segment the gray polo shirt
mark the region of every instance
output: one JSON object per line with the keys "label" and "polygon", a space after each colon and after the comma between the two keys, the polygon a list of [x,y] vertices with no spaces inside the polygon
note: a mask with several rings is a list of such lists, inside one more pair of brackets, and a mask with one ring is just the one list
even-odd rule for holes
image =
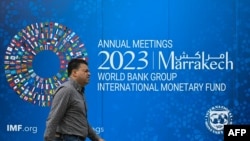
{"label": "gray polo shirt", "polygon": [[96,141],[99,137],[88,123],[87,118],[87,111],[86,104],[84,96],[82,92],[82,87],[75,81],[71,79],[70,79],[56,89],[54,99],[53,100],[50,113],[46,122],[46,129],[44,135],[44,137],[45,141],[51,141],[54,139],[56,131],[57,132],[63,134],[75,135],[83,137],[89,137],[92,141]]}

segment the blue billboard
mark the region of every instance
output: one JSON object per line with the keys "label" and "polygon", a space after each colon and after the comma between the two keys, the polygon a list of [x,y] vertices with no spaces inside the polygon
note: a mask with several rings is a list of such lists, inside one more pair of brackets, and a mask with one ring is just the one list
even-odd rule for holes
{"label": "blue billboard", "polygon": [[55,88],[67,80],[66,67],[71,58],[82,57],[88,61],[91,74],[90,82],[86,87],[86,96],[88,108],[88,119],[96,133],[108,141],[216,141],[223,141],[224,125],[250,125],[250,84],[249,80],[250,74],[249,26],[250,2],[237,0],[188,0],[158,0],[154,1],[130,0],[123,1],[109,0],[83,0],[75,1],[65,0],[43,1],[39,0],[35,1],[24,0],[20,1],[3,0],[0,5],[1,9],[0,36],[0,53],[2,58],[0,62],[0,80],[1,84],[0,99],[1,103],[0,140],[5,141],[42,141],[45,128],[45,123],[49,113]]}

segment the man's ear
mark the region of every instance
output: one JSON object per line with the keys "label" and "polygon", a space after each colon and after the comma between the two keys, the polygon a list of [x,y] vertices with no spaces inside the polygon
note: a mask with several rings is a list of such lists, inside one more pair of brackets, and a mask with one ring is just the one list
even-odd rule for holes
{"label": "man's ear", "polygon": [[71,76],[72,75],[74,78],[76,75],[77,71],[78,70],[74,69],[73,68]]}

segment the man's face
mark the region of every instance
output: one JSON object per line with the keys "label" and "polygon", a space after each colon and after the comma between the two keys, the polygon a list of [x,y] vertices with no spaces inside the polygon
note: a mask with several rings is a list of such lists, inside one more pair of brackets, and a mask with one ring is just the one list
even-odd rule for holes
{"label": "man's face", "polygon": [[77,82],[82,86],[84,86],[89,83],[90,75],[90,73],[87,65],[83,64],[80,64],[79,68],[75,70],[74,70],[73,74],[74,72],[74,76]]}

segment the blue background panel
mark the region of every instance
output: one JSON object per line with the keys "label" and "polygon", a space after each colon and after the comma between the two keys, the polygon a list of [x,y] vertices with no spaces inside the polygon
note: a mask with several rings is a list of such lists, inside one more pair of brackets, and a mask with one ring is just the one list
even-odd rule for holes
{"label": "blue background panel", "polygon": [[[4,0],[0,4],[0,54],[2,58],[0,62],[0,100],[1,104],[0,113],[0,140],[7,141],[18,141],[22,140],[37,141],[42,141],[46,119],[51,107],[34,104],[26,101],[9,85],[5,63],[6,51],[12,40],[23,29],[32,24],[49,22],[58,23],[65,26],[76,34],[84,45],[88,58],[89,66],[91,73],[91,80],[86,89],[86,95],[88,107],[89,121],[98,134],[108,141],[181,141],[185,140],[196,141],[223,141],[223,134],[216,134],[205,125],[209,116],[212,121],[212,108],[220,105],[227,108],[222,110],[229,111],[227,119],[234,124],[250,124],[250,109],[249,105],[250,99],[249,77],[250,61],[249,38],[250,28],[249,24],[250,2],[237,0],[205,0],[201,1],[195,0],[156,0],[152,1],[132,0],[123,1],[111,0],[84,0],[75,1],[65,0],[61,1],[57,0],[52,1],[44,0],[31,1],[25,0],[20,1]],[[184,53],[189,56],[194,56],[198,53],[204,52],[205,58],[209,55],[215,57],[228,53],[228,59],[233,62],[233,69],[219,70],[172,69],[158,68],[160,51],[166,60],[173,51],[176,57],[180,57]],[[227,88],[223,91],[204,90],[198,91],[146,91],[124,90],[120,91],[104,90],[98,89],[98,85],[104,83],[123,83],[127,84],[136,83],[146,84],[151,83],[158,86],[162,83],[191,83],[198,83],[203,84],[208,83],[225,84]],[[43,77],[52,76],[58,67],[57,57],[46,52],[36,55],[32,65],[37,73]],[[100,79],[100,73],[120,75],[124,73],[126,77],[129,73],[138,74],[145,74],[149,76],[153,73],[167,74],[177,74],[176,79],[161,81],[145,80],[131,81],[127,79],[120,81],[116,78],[116,80]],[[156,40],[172,40],[172,47],[166,48],[146,48],[142,46],[138,48],[133,48],[133,41]],[[111,62],[116,68],[123,60],[123,65],[129,62],[131,55],[136,55],[130,66],[138,67],[144,64],[138,60],[142,57],[141,51],[147,52],[148,65],[142,70],[135,69],[129,70],[112,68]],[[127,41],[130,48],[120,47],[98,47],[99,41]],[[9,131],[10,127],[18,129],[18,124],[27,131]],[[107,70],[99,69],[100,65],[105,62],[105,66],[111,67]],[[52,60],[48,68],[44,60]],[[112,60],[111,54],[115,55]],[[47,71],[51,67],[51,72]],[[104,52],[108,54],[100,54]]]}

